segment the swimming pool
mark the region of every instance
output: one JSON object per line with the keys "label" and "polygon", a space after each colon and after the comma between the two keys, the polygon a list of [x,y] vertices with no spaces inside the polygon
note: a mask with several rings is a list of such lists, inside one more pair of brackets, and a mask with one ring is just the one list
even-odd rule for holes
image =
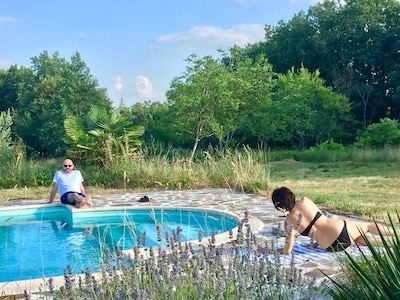
{"label": "swimming pool", "polygon": [[239,219],[235,215],[213,210],[180,208],[145,208],[141,207],[117,208],[72,209],[68,206],[57,206],[41,205],[28,208],[10,209],[0,210],[0,234],[1,238],[0,255],[0,282],[4,282],[58,276],[62,275],[68,264],[77,275],[90,266],[92,271],[96,271],[107,248],[113,252],[116,246],[123,250],[129,250],[140,243],[139,247],[152,247],[166,244],[166,239],[173,236],[179,227],[179,238],[181,242],[192,240],[198,240],[200,234],[204,238],[212,235],[213,230],[217,235],[233,229],[238,226]]}

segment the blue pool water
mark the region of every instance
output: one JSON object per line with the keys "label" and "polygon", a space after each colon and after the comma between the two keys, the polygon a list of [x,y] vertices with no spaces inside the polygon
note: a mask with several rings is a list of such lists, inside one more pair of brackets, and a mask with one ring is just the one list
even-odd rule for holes
{"label": "blue pool water", "polygon": [[[210,236],[213,229],[217,235],[237,227],[238,219],[231,215],[213,211],[201,210],[186,210],[181,208],[171,209],[151,209],[147,208],[133,209],[122,209],[103,211],[80,211],[72,213],[64,206],[46,206],[37,208],[0,211],[0,282],[13,281],[56,276],[62,275],[68,264],[71,266],[75,274],[79,274],[89,266],[95,272],[106,247],[113,251],[117,245],[122,251],[132,248],[141,240],[141,247],[151,247],[165,244],[166,233],[172,237],[172,231],[180,227],[180,241],[197,240],[201,231],[202,237]],[[146,236],[146,244],[143,246],[144,236]]]}

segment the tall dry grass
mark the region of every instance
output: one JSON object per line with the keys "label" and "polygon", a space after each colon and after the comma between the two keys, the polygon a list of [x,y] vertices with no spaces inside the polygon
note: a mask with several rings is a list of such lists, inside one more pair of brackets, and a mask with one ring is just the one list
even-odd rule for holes
{"label": "tall dry grass", "polygon": [[[85,165],[83,161],[76,160],[76,166],[84,174],[86,190],[91,194],[104,194],[151,190],[196,189],[210,187],[224,187],[250,193],[262,193],[269,194],[275,187],[288,186],[299,196],[305,195],[330,210],[342,213],[356,214],[366,218],[385,218],[388,211],[393,212],[399,207],[397,198],[400,193],[400,163],[400,151],[396,148],[380,150],[360,150],[348,149],[329,154],[326,150],[300,151],[283,151],[271,152],[251,149],[245,148],[222,153],[213,151],[199,153],[193,163],[189,164],[184,152],[169,149],[144,152],[140,160],[115,159],[113,165],[100,167],[92,165]],[[0,168],[0,201],[8,201],[16,199],[45,199],[49,197],[52,176],[61,163],[54,160],[27,161],[19,162],[19,168]]]}

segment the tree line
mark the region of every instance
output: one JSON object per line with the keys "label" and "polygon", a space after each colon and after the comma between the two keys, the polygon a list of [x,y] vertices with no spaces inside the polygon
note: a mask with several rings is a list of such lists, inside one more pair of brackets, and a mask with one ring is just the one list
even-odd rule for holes
{"label": "tree line", "polygon": [[[7,141],[2,147],[19,144],[26,148],[28,154],[34,157],[60,157],[71,151],[87,158],[94,153],[106,160],[117,154],[130,156],[140,143],[157,142],[191,150],[191,160],[198,149],[217,148],[222,150],[240,146],[304,149],[329,140],[346,145],[367,141],[368,126],[380,123],[399,131],[397,121],[400,117],[400,76],[398,72],[400,64],[400,3],[395,0],[348,0],[344,5],[339,1],[325,1],[309,8],[308,12],[300,12],[287,22],[265,27],[265,40],[242,48],[234,45],[227,51],[221,51],[218,57],[207,56],[199,57],[194,54],[187,58],[187,66],[184,72],[172,80],[165,102],[144,101],[127,108],[123,103],[114,109],[106,90],[100,87],[78,52],[69,61],[56,54],[50,55],[45,51],[32,59],[31,67],[12,66],[7,70],[0,70],[0,138]],[[391,137],[391,143],[399,143],[398,138]]]}

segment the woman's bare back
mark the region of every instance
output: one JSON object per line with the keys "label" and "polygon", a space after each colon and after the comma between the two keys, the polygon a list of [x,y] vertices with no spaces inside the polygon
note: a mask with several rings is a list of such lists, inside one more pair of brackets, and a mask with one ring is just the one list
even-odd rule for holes
{"label": "woman's bare back", "polygon": [[[309,231],[308,236],[313,238],[321,247],[325,249],[331,246],[338,237],[342,231],[345,224],[343,220],[331,218],[321,214]],[[310,199],[303,197],[296,204],[290,212],[287,217],[287,219],[296,230],[301,233],[306,229],[320,210]]]}

